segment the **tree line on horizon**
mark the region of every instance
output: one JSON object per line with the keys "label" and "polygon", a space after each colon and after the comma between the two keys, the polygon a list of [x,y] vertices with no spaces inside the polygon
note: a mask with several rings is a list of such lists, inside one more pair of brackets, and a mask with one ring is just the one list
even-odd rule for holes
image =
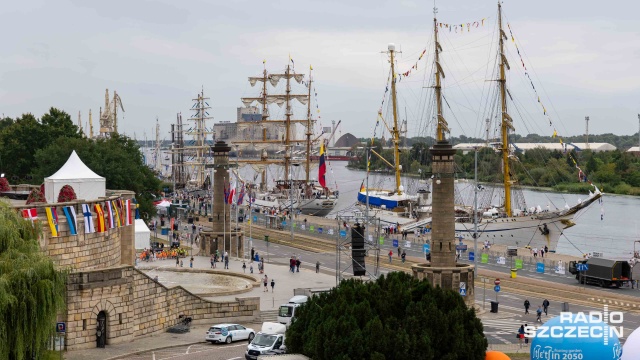
{"label": "tree line on horizon", "polygon": [[44,178],[54,174],[67,160],[74,149],[83,162],[98,175],[105,177],[107,189],[133,191],[140,206],[141,215],[145,220],[156,214],[152,201],[161,190],[161,182],[153,171],[145,165],[137,142],[123,135],[115,134],[109,138],[89,139],[85,137],[66,112],[52,107],[38,119],[30,112],[14,119],[7,117],[0,119],[0,170],[11,184],[26,184],[39,185],[44,182]]}
{"label": "tree line on horizon", "polygon": [[[516,179],[518,185],[550,188],[559,191],[582,193],[593,190],[589,180],[605,192],[630,195],[640,195],[640,157],[622,150],[619,144],[630,144],[634,136],[621,136],[610,134],[590,135],[590,142],[607,142],[616,146],[618,150],[598,152],[587,150],[577,151],[573,149],[563,151],[538,148],[522,152],[517,149],[510,163],[512,179]],[[431,176],[431,155],[429,149],[435,142],[433,138],[423,138],[402,139],[402,144],[409,148],[400,151],[400,161],[403,173],[424,176]],[[492,148],[483,148],[478,150],[478,177],[480,182],[493,183],[502,183],[501,165],[502,161],[501,154]],[[472,179],[474,175],[474,152],[458,151],[455,156],[456,176],[460,178]],[[388,161],[393,163],[393,150],[387,148],[388,140],[383,144],[382,139],[374,139],[371,148],[381,155]],[[359,154],[358,158],[350,161],[348,167],[365,171],[367,166],[366,156],[360,144],[352,150]],[[541,137],[534,134],[527,137],[517,137],[517,142],[549,143],[558,142],[557,138]],[[371,171],[390,171],[389,167],[380,159],[372,153],[370,165]],[[484,143],[483,139],[460,137],[451,139],[451,143]],[[580,137],[568,137],[563,139],[565,143],[578,142]],[[585,176],[578,176],[581,169]],[[575,160],[580,169],[571,160]],[[639,139],[635,136],[636,144]]]}

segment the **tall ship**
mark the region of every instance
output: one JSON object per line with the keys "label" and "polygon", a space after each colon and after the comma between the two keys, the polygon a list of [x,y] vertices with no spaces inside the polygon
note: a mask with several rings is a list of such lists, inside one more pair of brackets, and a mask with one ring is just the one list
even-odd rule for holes
{"label": "tall ship", "polygon": [[[313,138],[313,128],[316,121],[312,116],[311,107],[311,92],[313,80],[310,74],[308,81],[304,81],[304,75],[295,72],[291,64],[287,64],[284,73],[269,73],[264,67],[262,76],[249,77],[249,82],[252,87],[260,82],[261,88],[260,96],[240,98],[245,108],[252,108],[254,103],[261,105],[261,112],[252,121],[238,122],[236,138],[230,141],[235,148],[238,164],[251,166],[261,181],[248,182],[250,198],[256,206],[281,210],[289,209],[307,215],[326,216],[334,209],[337,202],[338,192],[328,188],[325,180],[324,147],[321,137]],[[270,115],[269,105],[274,104],[285,108],[283,119],[273,119]],[[315,148],[319,148],[318,175],[317,180],[312,178],[312,154]],[[295,119],[293,105],[294,101],[306,106],[306,119]],[[292,94],[292,80],[299,84],[303,84],[307,89],[306,94]],[[281,81],[285,83],[284,93],[270,93],[268,87],[269,83],[275,90]],[[255,154],[255,158],[239,157],[242,151]],[[298,126],[304,127],[304,138],[299,138]],[[269,179],[269,171],[274,171],[273,178]]]}
{"label": "tall ship", "polygon": [[[549,206],[544,211],[540,206],[528,207],[510,163],[517,160],[516,145],[509,140],[515,129],[514,122],[508,111],[509,100],[513,101],[511,94],[507,88],[507,71],[510,70],[504,48],[507,37],[503,28],[501,4],[498,4],[498,30],[497,79],[491,79],[496,84],[498,100],[490,103],[488,107],[499,120],[499,130],[500,138],[494,142],[480,145],[493,149],[501,157],[500,168],[492,170],[502,174],[502,186],[490,188],[502,192],[496,196],[483,196],[484,201],[475,207],[462,200],[463,196],[457,190],[455,207],[451,211],[451,216],[455,217],[456,237],[473,239],[477,231],[478,240],[498,244],[535,247],[542,248],[546,246],[553,252],[556,248],[560,237],[567,228],[575,225],[573,219],[580,212],[599,200],[603,193],[594,185],[586,200],[580,201],[575,205],[553,210]],[[390,83],[393,119],[392,126],[387,126],[394,142],[394,164],[388,161],[370,148],[371,155],[377,156],[394,170],[396,188],[391,190],[371,189],[363,185],[358,193],[358,202],[361,208],[367,207],[369,215],[398,224],[401,230],[410,230],[431,226],[431,207],[428,189],[418,190],[415,196],[406,193],[400,182],[402,169],[399,165],[398,143],[400,139],[398,130],[396,96],[396,79],[401,75],[394,72],[394,45],[389,45],[391,65]],[[439,30],[445,24],[438,23],[434,11],[433,64],[433,83],[428,86],[434,90],[432,112],[435,125],[435,141],[443,140],[450,132],[443,110],[443,80],[445,76],[440,55],[443,50],[439,40]],[[379,117],[386,126],[386,122],[379,113]],[[580,176],[586,178],[580,169]],[[369,167],[370,157],[366,162]],[[396,222],[390,215],[395,215]]]}
{"label": "tall ship", "polygon": [[[479,205],[477,210],[467,206],[466,214],[456,217],[456,234],[464,238],[473,239],[477,224],[478,239],[492,243],[510,245],[526,246],[542,248],[547,246],[551,251],[555,251],[559,240],[565,229],[575,225],[573,221],[574,216],[601,198],[602,194],[597,187],[593,185],[594,192],[589,192],[588,198],[571,207],[567,205],[562,209],[542,209],[539,205],[534,207],[527,207],[522,191],[517,186],[518,182],[512,173],[510,162],[517,159],[515,153],[516,145],[510,142],[510,135],[515,129],[514,122],[508,111],[508,100],[513,101],[507,86],[506,74],[510,67],[505,54],[505,42],[508,38],[503,28],[502,13],[502,7],[499,1],[498,6],[498,78],[494,80],[498,87],[499,98],[497,104],[497,111],[500,121],[500,141],[491,144],[497,152],[501,153],[502,161],[501,171],[503,176],[501,203],[497,206]],[[434,30],[437,35],[438,29],[434,19]]]}
{"label": "tall ship", "polygon": [[[357,195],[357,203],[360,210],[365,210],[369,215],[390,223],[396,224],[412,223],[415,219],[415,212],[411,210],[418,204],[418,195],[410,195],[402,184],[400,157],[400,128],[398,118],[396,91],[396,85],[395,58],[396,52],[394,44],[389,44],[387,53],[389,57],[390,67],[391,98],[392,112],[392,122],[388,123],[382,113],[382,108],[378,113],[378,123],[381,121],[390,133],[393,146],[393,164],[369,146],[367,150],[367,176],[360,189]],[[368,181],[370,170],[370,160],[372,155],[377,157],[393,171],[394,175],[395,186],[391,189],[375,188],[369,187]]]}

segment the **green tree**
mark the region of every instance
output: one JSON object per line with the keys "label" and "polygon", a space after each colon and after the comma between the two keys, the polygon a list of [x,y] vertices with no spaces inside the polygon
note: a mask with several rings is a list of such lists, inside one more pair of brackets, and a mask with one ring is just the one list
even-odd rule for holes
{"label": "green tree", "polygon": [[367,283],[356,280],[343,281],[337,288],[312,298],[297,310],[296,320],[287,331],[286,344],[289,351],[303,354],[316,360],[331,359],[435,359],[441,360],[466,359],[484,359],[487,343],[480,320],[476,317],[475,310],[467,307],[458,293],[432,286],[426,281],[420,281],[403,272],[394,272]]}
{"label": "green tree", "polygon": [[20,360],[25,359],[42,359],[54,328],[57,314],[64,306],[66,273],[55,268],[52,260],[40,251],[38,240],[40,231],[39,226],[23,219],[6,203],[0,201],[0,359]]}
{"label": "green tree", "polygon": [[106,188],[114,190],[129,190],[136,193],[136,198],[140,205],[140,214],[146,221],[156,213],[152,203],[155,194],[159,193],[161,182],[155,175],[143,162],[142,155],[136,142],[122,135],[114,134],[111,138],[94,140],[83,138],[60,138],[54,143],[36,152],[35,159],[37,166],[33,171],[35,183],[40,183],[46,177],[56,172],[67,160],[74,149],[83,162],[96,173],[106,178]]}

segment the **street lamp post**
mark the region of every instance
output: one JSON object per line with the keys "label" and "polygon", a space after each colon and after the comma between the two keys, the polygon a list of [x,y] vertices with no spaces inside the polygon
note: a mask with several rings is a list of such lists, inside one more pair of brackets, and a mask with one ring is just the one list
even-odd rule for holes
{"label": "street lamp post", "polygon": [[478,249],[477,245],[478,225],[478,221],[477,217],[478,211],[477,207],[478,191],[477,165],[478,157],[478,149],[476,146],[475,151],[475,156],[474,163],[475,161],[474,174],[475,185],[474,188],[474,232],[473,236],[474,240],[474,270],[475,268],[474,275],[476,279],[478,275],[477,261]]}

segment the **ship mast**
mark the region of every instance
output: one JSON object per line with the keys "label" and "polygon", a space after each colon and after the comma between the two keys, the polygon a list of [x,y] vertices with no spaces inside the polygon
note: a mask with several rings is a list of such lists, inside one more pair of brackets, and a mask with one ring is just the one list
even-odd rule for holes
{"label": "ship mast", "polygon": [[291,158],[291,146],[290,142],[291,122],[291,110],[290,95],[291,91],[290,82],[290,65],[287,65],[286,74],[286,122],[285,120],[286,127],[285,142],[284,165],[284,179],[282,179],[286,181],[289,179],[289,175]]}
{"label": "ship mast", "polygon": [[439,55],[442,49],[438,41],[438,29],[436,16],[437,8],[434,8],[434,35],[435,57],[435,86],[437,117],[436,141],[445,141],[445,132],[449,131],[447,122],[444,118],[442,110],[442,98],[441,75],[444,79],[445,76],[439,60]]}
{"label": "ship mast", "polygon": [[[267,75],[266,64],[263,60],[263,67],[264,65],[263,74],[263,92],[262,90],[263,97],[262,106],[262,122],[268,120],[269,116],[268,106],[267,101]],[[261,174],[261,185],[263,188],[263,190],[266,190],[267,182],[267,168],[265,167]],[[262,140],[265,141],[267,140],[267,129],[263,123],[262,130]],[[261,161],[266,161],[268,156],[266,149],[261,150]]]}
{"label": "ship mast", "polygon": [[310,169],[311,137],[312,124],[311,117],[311,94],[312,82],[313,82],[311,74],[311,66],[310,68],[308,86],[308,96],[309,96],[307,116],[307,130],[306,134],[307,139],[306,148],[306,174],[305,183],[308,184],[310,175]]}
{"label": "ship mast", "polygon": [[502,119],[501,123],[502,151],[505,199],[505,212],[508,217],[512,216],[511,201],[511,184],[509,162],[509,150],[508,135],[509,131],[514,129],[511,118],[507,113],[506,90],[506,85],[505,68],[510,69],[504,53],[504,40],[508,40],[502,28],[501,5],[499,1],[498,4],[499,44],[500,58],[499,68],[500,76],[498,80],[500,90]]}
{"label": "ship mast", "polygon": [[393,121],[394,119],[393,127],[391,133],[393,138],[394,152],[394,167],[396,182],[396,192],[398,195],[402,195],[400,172],[401,173],[400,163],[399,148],[399,132],[397,114],[397,109],[396,88],[395,84],[396,80],[395,67],[394,61],[395,45],[393,44],[389,44],[388,49],[390,56],[392,79],[391,83],[392,89]]}

